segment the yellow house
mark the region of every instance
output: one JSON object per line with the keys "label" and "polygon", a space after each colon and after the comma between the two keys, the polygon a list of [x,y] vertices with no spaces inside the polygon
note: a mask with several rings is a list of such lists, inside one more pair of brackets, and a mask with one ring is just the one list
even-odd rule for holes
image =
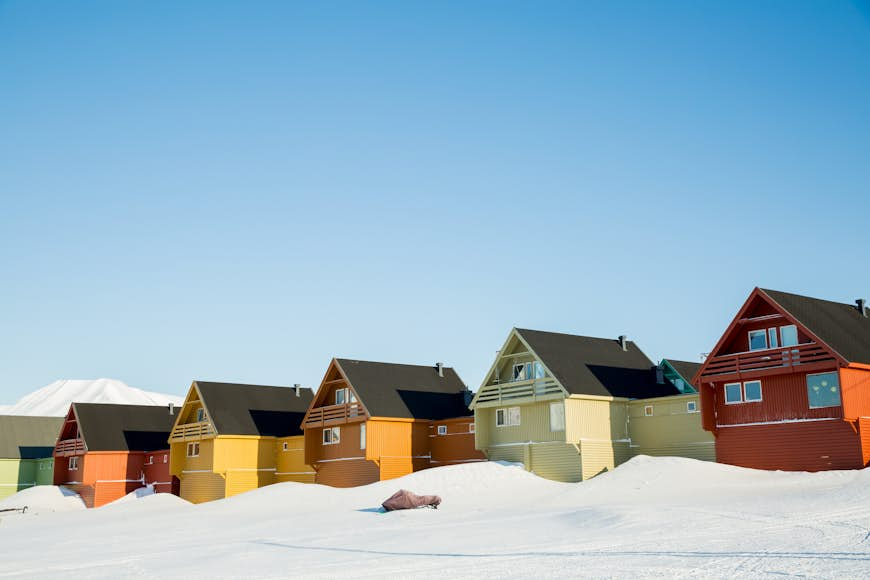
{"label": "yellow house", "polygon": [[[691,398],[697,410],[697,394],[679,388],[632,342],[623,337],[616,339],[598,338],[514,328],[511,332],[471,403],[475,416],[475,444],[489,459],[523,463],[527,469],[545,478],[575,483],[609,470],[636,455],[651,449],[661,454],[679,454],[688,447],[696,451],[695,440],[703,440],[698,448],[711,449],[709,439],[701,428],[700,415],[694,412],[679,414],[658,401],[664,397],[675,407],[692,408],[688,403]],[[635,417],[638,408],[642,417]]]}
{"label": "yellow house", "polygon": [[304,439],[301,422],[313,397],[312,389],[193,381],[170,436],[170,470],[180,481],[180,497],[196,504],[227,497],[274,483],[289,481],[314,482],[314,470],[304,463]]}

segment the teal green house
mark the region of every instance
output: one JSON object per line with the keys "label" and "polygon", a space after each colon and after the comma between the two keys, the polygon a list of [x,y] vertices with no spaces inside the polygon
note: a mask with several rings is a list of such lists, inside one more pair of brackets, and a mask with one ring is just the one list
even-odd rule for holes
{"label": "teal green house", "polygon": [[53,452],[64,418],[60,417],[38,417],[3,415],[0,419],[0,500],[27,488],[37,485],[51,485],[53,481]]}

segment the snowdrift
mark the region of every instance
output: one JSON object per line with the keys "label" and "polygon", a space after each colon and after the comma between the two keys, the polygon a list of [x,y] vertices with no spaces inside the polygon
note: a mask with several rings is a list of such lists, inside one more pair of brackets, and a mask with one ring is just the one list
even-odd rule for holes
{"label": "snowdrift", "polygon": [[78,511],[87,509],[78,494],[69,490],[57,486],[45,485],[40,485],[23,490],[0,501],[0,510],[11,508],[20,508],[27,506],[27,514],[31,515],[54,512]]}

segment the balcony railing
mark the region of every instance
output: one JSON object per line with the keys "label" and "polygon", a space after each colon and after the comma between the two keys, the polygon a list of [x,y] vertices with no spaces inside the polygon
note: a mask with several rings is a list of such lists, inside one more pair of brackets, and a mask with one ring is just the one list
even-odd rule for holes
{"label": "balcony railing", "polygon": [[813,342],[777,349],[771,349],[723,355],[712,357],[708,362],[704,372],[701,378],[710,378],[725,375],[738,375],[743,373],[818,363],[831,362],[835,360],[823,347]]}
{"label": "balcony railing", "polygon": [[555,398],[564,395],[564,391],[553,378],[536,379],[493,384],[483,387],[477,397],[476,406],[489,406],[516,401],[518,399],[527,399],[535,400],[541,398]]}
{"label": "balcony railing", "polygon": [[173,430],[169,438],[170,441],[179,441],[199,439],[215,436],[215,432],[208,420],[203,422],[183,424],[176,426]]}
{"label": "balcony railing", "polygon": [[84,451],[83,439],[68,439],[58,441],[55,447],[55,456],[68,456],[83,453]]}
{"label": "balcony railing", "polygon": [[303,428],[316,427],[327,425],[332,425],[357,421],[365,420],[365,412],[360,403],[348,403],[314,408],[309,410],[308,414],[303,423]]}

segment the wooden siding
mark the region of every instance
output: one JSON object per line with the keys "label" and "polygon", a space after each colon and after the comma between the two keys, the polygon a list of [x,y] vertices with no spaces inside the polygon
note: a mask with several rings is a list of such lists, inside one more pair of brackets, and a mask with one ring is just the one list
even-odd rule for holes
{"label": "wooden siding", "polygon": [[[315,479],[315,472],[313,467],[305,463],[304,459],[305,453],[305,440],[303,435],[280,438],[275,440],[275,463],[274,482],[286,482],[313,483]],[[286,442],[288,450],[283,449]]]}
{"label": "wooden siding", "polygon": [[[323,445],[323,428],[310,428],[304,430],[305,456],[305,464],[315,466],[321,461],[329,461],[337,459],[354,458],[364,458],[366,454],[365,450],[360,449],[360,431],[362,423],[340,425],[340,442],[337,444]],[[367,432],[367,439],[370,440],[371,434]]]}
{"label": "wooden siding", "polygon": [[195,504],[224,498],[226,491],[225,478],[219,474],[211,472],[204,473],[188,473],[181,476],[180,483],[180,497],[190,502]]}
{"label": "wooden siding", "polygon": [[242,469],[229,469],[226,474],[226,497],[230,497],[262,487],[274,483],[274,471],[270,469],[266,470]]}
{"label": "wooden siding", "polygon": [[[731,425],[813,418],[842,418],[842,410],[840,406],[814,409],[809,408],[806,379],[807,373],[790,373],[761,377],[762,393],[762,401],[736,404],[725,404],[724,382],[716,382],[715,411],[717,419],[717,427]],[[829,371],[837,371],[834,367]]]}
{"label": "wooden siding", "polygon": [[[709,461],[715,461],[715,442],[712,434],[704,430],[701,424],[701,412],[688,412],[688,403],[693,402],[699,410],[699,396],[694,394],[660,398],[636,400],[629,402],[629,431],[632,455],[677,456]],[[652,407],[652,416],[646,416],[645,411],[646,407]]]}
{"label": "wooden siding", "polygon": [[864,466],[858,434],[848,422],[837,419],[722,428],[718,432],[716,443],[717,462],[759,469],[797,471],[817,471],[835,469],[856,469]]}
{"label": "wooden siding", "polygon": [[858,428],[862,454],[862,458],[863,466],[866,467],[870,464],[870,418],[861,418],[858,423]]}
{"label": "wooden siding", "polygon": [[854,368],[840,368],[840,383],[844,418],[855,420],[861,417],[870,417],[870,370]]}
{"label": "wooden siding", "polygon": [[[475,408],[476,438],[477,449],[483,449],[508,443],[523,442],[547,442],[552,441],[565,442],[565,430],[551,431],[550,427],[549,402],[538,402],[538,403],[519,405],[506,405],[502,407]],[[496,409],[516,407],[520,407],[520,426],[496,426]],[[568,413],[566,408],[566,423]]]}
{"label": "wooden siding", "polygon": [[316,483],[326,485],[345,488],[369,484],[380,480],[380,469],[374,461],[368,461],[361,457],[357,459],[343,460],[324,462],[317,465]]}
{"label": "wooden siding", "polygon": [[599,440],[623,440],[628,438],[626,416],[625,399],[618,399],[610,400],[605,398],[573,396],[565,400],[566,442],[578,443],[586,439]]}
{"label": "wooden siding", "polygon": [[[582,478],[585,480],[605,472],[613,470],[618,463],[618,459],[624,457],[626,453],[618,454],[613,441],[593,440],[584,440],[579,444],[582,463]],[[628,442],[621,442],[621,446],[627,448]]]}
{"label": "wooden siding", "polygon": [[[452,464],[465,463],[486,460],[485,454],[475,448],[475,434],[470,430],[474,423],[474,417],[463,417],[431,422],[428,427],[428,433],[431,457],[431,463],[433,467]],[[444,426],[447,430],[447,435],[438,435],[438,426]]]}
{"label": "wooden siding", "polygon": [[524,463],[528,445],[524,444],[516,444],[512,445],[502,445],[494,447],[490,447],[486,449],[486,455],[489,461],[501,461],[519,463]]}
{"label": "wooden siding", "polygon": [[51,485],[54,479],[52,458],[34,459],[24,459],[0,458],[0,500],[20,491],[38,485]]}
{"label": "wooden siding", "polygon": [[582,464],[579,450],[575,445],[562,442],[551,442],[530,445],[528,467],[530,471],[543,478],[565,482],[578,482],[583,479]]}

